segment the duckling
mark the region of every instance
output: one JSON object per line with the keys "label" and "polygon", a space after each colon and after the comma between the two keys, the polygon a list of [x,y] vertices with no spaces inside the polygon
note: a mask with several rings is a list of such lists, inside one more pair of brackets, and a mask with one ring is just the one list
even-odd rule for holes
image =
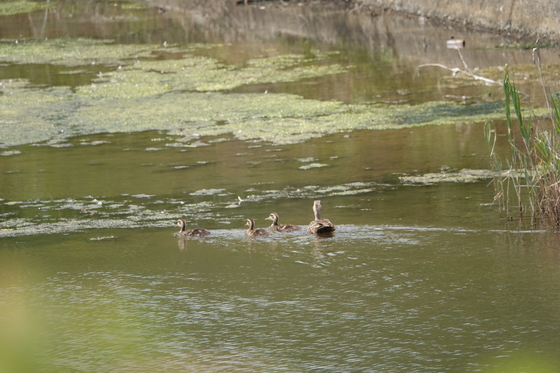
{"label": "duckling", "polygon": [[265,229],[254,229],[254,219],[250,218],[247,218],[247,223],[244,225],[249,226],[249,228],[246,232],[246,235],[250,237],[259,237],[271,235],[269,231]]}
{"label": "duckling", "polygon": [[301,227],[296,225],[286,224],[281,224],[283,225],[278,224],[279,216],[277,213],[273,212],[264,220],[271,220],[273,224],[269,227],[276,231],[281,232],[291,232],[302,229],[301,228]]}
{"label": "duckling", "polygon": [[203,237],[207,236],[211,234],[210,231],[206,230],[207,229],[198,228],[190,230],[186,230],[186,221],[183,219],[179,219],[175,227],[180,227],[180,231],[177,234],[181,236],[192,236]]}
{"label": "duckling", "polygon": [[310,223],[307,229],[308,233],[315,234],[335,232],[335,226],[327,219],[321,219],[321,215],[322,207],[320,200],[315,200],[314,203],[313,208],[315,220]]}

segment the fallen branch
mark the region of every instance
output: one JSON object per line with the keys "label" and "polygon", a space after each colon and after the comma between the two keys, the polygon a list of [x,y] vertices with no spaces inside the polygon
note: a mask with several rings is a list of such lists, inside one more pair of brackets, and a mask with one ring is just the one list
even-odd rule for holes
{"label": "fallen branch", "polygon": [[423,64],[418,66],[418,70],[419,69],[423,67],[439,67],[450,71],[453,73],[453,77],[457,75],[457,73],[462,73],[476,80],[479,80],[489,84],[503,85],[500,82],[487,78],[475,74],[470,71],[459,69],[461,68],[450,68],[444,65],[435,63],[437,64]]}

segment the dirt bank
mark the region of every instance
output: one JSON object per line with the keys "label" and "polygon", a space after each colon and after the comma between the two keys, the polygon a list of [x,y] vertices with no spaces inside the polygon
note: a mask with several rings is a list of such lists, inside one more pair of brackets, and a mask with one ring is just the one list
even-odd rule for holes
{"label": "dirt bank", "polygon": [[358,2],[380,11],[393,11],[405,14],[424,17],[436,21],[507,34],[515,37],[534,40],[538,37],[542,40],[556,41],[560,40],[560,2],[545,0],[522,1],[514,0],[464,0],[460,1],[452,0],[363,0]]}

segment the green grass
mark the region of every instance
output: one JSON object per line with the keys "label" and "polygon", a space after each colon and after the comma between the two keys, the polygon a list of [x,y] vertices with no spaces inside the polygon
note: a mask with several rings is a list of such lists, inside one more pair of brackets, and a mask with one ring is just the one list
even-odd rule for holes
{"label": "green grass", "polygon": [[505,106],[508,142],[511,150],[511,157],[504,163],[498,155],[494,152],[497,134],[491,126],[487,126],[486,140],[491,149],[491,153],[494,168],[497,172],[494,180],[497,192],[496,197],[501,208],[510,213],[514,207],[518,210],[521,217],[528,212],[536,223],[546,227],[556,228],[560,226],[560,105],[558,97],[547,94],[547,105],[549,109],[549,117],[538,120],[527,118],[521,105],[521,96],[514,83],[510,80],[506,64],[503,84],[505,99]]}

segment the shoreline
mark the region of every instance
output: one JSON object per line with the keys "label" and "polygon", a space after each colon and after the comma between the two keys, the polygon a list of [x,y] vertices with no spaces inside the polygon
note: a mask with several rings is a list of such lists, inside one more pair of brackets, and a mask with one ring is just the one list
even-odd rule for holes
{"label": "shoreline", "polygon": [[364,7],[375,14],[394,13],[402,16],[421,17],[436,25],[457,27],[472,30],[493,33],[516,39],[535,43],[544,42],[552,43],[560,39],[560,4],[553,4],[544,0],[537,0],[530,4],[520,2],[513,0],[497,0],[489,4],[483,1],[467,0],[459,4],[452,0],[443,0],[436,3],[429,0],[414,0],[410,1],[394,0],[361,0],[354,3],[357,8]]}

